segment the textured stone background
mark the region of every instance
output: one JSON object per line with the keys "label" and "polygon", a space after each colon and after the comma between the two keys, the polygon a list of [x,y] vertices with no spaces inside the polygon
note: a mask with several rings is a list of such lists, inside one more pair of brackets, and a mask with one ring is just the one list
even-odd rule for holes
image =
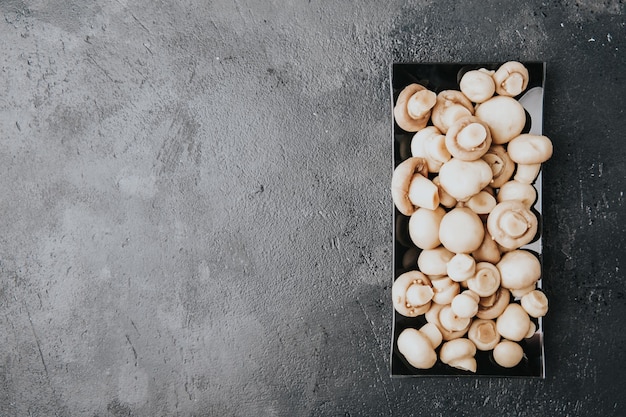
{"label": "textured stone background", "polygon": [[[1,73],[0,104],[0,416],[345,416],[402,415],[625,416],[625,384],[626,250],[624,108],[626,49],[624,6],[622,0],[521,1],[363,1],[177,1],[127,0],[93,1],[0,0]],[[548,61],[544,130],[553,140],[557,151],[544,170],[544,284],[552,309],[545,321],[547,379],[440,378],[400,380],[389,378],[392,260],[390,178],[392,173],[389,66],[394,61],[500,61],[508,59]]]}

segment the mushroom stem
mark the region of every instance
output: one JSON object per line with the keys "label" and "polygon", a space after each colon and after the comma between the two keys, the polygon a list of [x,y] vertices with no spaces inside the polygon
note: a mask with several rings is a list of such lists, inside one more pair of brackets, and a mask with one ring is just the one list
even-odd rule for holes
{"label": "mushroom stem", "polygon": [[470,123],[459,132],[457,136],[457,141],[461,147],[469,150],[473,150],[484,142],[487,137],[487,132],[485,128],[482,124],[478,123]]}
{"label": "mushroom stem", "polygon": [[438,187],[434,184],[429,179],[418,173],[414,174],[408,189],[408,197],[412,204],[418,207],[423,207],[434,211],[439,205],[439,196]]}
{"label": "mushroom stem", "polygon": [[518,164],[514,179],[515,180],[521,183],[532,184],[535,180],[541,168],[541,164]]}
{"label": "mushroom stem", "polygon": [[415,280],[407,289],[405,295],[407,303],[407,307],[412,306],[421,306],[427,303],[431,300],[434,293],[431,287]]}

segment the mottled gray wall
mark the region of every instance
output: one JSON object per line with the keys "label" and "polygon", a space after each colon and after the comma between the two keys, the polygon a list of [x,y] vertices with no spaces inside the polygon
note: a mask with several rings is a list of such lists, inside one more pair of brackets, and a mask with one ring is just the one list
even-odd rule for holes
{"label": "mottled gray wall", "polygon": [[[32,1],[0,0],[0,174],[0,416],[118,416],[517,415],[624,415],[625,338],[621,321],[626,314],[624,263],[624,124],[625,5],[620,1],[372,1],[353,3],[342,1]],[[548,61],[544,130],[554,141],[557,153],[545,169],[545,286],[553,309],[546,320],[547,380],[467,379],[392,380],[389,376],[391,321],[391,139],[389,65],[395,61],[500,61],[510,59]]]}

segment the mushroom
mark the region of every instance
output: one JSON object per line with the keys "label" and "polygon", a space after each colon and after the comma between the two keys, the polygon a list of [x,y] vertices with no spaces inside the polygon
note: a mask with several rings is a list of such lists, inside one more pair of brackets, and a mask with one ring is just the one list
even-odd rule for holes
{"label": "mushroom", "polygon": [[434,184],[438,186],[439,197],[440,205],[447,208],[451,208],[457,205],[457,200],[446,192],[441,185],[439,177],[436,177],[431,180]]}
{"label": "mushroom", "polygon": [[465,202],[485,188],[492,181],[492,172],[490,167],[484,160],[480,159],[472,161],[466,161],[456,158],[452,158],[441,166],[439,173],[439,179],[441,186],[446,192],[458,201]]}
{"label": "mushroom", "polygon": [[522,183],[530,184],[534,183],[534,182],[538,175],[541,168],[541,164],[517,164],[517,169],[514,176],[513,179]]}
{"label": "mushroom", "polygon": [[466,280],[474,276],[475,272],[476,263],[473,257],[467,254],[459,253],[454,256],[447,264],[447,275],[453,280],[457,282],[461,282]]}
{"label": "mushroom", "polygon": [[548,310],[548,299],[542,291],[538,290],[533,290],[528,293],[521,298],[521,305],[528,314],[532,317],[537,318],[545,316]]}
{"label": "mushroom", "polygon": [[495,83],[492,77],[494,71],[490,71],[482,68],[477,70],[470,70],[463,75],[459,83],[460,90],[468,99],[475,103],[481,103],[487,100],[493,96],[495,91]]}
{"label": "mushroom", "polygon": [[531,242],[536,235],[538,228],[538,221],[535,215],[525,204],[520,201],[514,200],[499,202],[488,216],[487,223],[487,229],[496,242],[503,247],[509,249],[518,248]]}
{"label": "mushroom", "polygon": [[536,332],[537,328],[536,324],[532,321],[531,320],[530,324],[528,333],[527,333],[525,338],[531,338]]}
{"label": "mushroom", "polygon": [[509,303],[510,299],[510,292],[506,289],[501,287],[493,294],[487,297],[481,297],[479,304],[479,309],[476,315],[476,317],[483,319],[496,319],[505,309]]}
{"label": "mushroom", "polygon": [[471,161],[481,158],[488,150],[491,145],[492,140],[488,125],[476,117],[472,116],[467,116],[456,121],[448,130],[445,136],[445,144],[450,154],[454,157],[462,160]]}
{"label": "mushroom", "polygon": [[518,249],[506,253],[496,265],[500,273],[501,279],[501,287],[508,289],[519,289],[527,287],[536,283],[541,276],[541,265],[537,257],[529,251]]}
{"label": "mushroom", "polygon": [[531,322],[529,317],[525,310],[517,303],[510,303],[496,320],[496,327],[499,334],[504,338],[514,341],[520,341],[525,338],[529,330]]}
{"label": "mushroom", "polygon": [[413,137],[411,141],[411,153],[413,157],[422,157],[426,159],[428,170],[430,172],[437,173],[443,163],[447,162],[452,157],[446,146],[446,137],[442,135],[438,128],[434,126],[428,126],[417,132]]}
{"label": "mushroom", "polygon": [[503,340],[494,347],[492,354],[494,361],[499,365],[505,368],[511,368],[516,366],[522,361],[524,354],[523,348],[519,344],[509,340]]}
{"label": "mushroom", "polygon": [[447,264],[454,255],[454,254],[442,246],[436,248],[423,250],[418,257],[418,268],[425,274],[431,276],[445,276],[447,273]]}
{"label": "mushroom", "polygon": [[522,93],[527,87],[529,79],[529,74],[527,68],[519,62],[515,61],[510,61],[503,64],[497,69],[493,75],[493,79],[495,84],[495,89],[496,93],[502,96],[509,96],[514,97]]}
{"label": "mushroom", "polygon": [[413,270],[401,274],[394,282],[392,288],[392,296],[394,307],[399,314],[408,317],[415,317],[424,313],[429,309],[434,292],[429,279],[422,272]]}
{"label": "mushroom", "polygon": [[399,127],[408,132],[415,132],[425,127],[431,115],[431,111],[437,100],[437,95],[420,84],[413,83],[407,86],[400,92],[393,110],[395,120]]}
{"label": "mushroom", "polygon": [[511,293],[512,296],[517,299],[520,299],[527,294],[536,289],[536,282],[525,287],[517,289],[509,289]]}
{"label": "mushroom", "polygon": [[479,295],[470,290],[466,290],[454,297],[451,303],[451,309],[457,317],[462,318],[466,318],[470,319],[475,316],[478,310],[478,304],[480,300]]}
{"label": "mushroom", "polygon": [[526,123],[526,114],[522,105],[516,100],[510,97],[504,96],[495,96],[481,104],[477,105],[475,112],[475,116],[485,122],[489,127],[491,134],[493,144],[500,145],[507,143],[512,139],[521,134]]}
{"label": "mushroom", "polygon": [[486,319],[475,319],[470,326],[468,333],[468,337],[475,345],[478,350],[483,351],[488,351],[493,349],[497,345],[500,340],[500,336],[496,329],[496,324],[494,320]]}
{"label": "mushroom", "polygon": [[439,239],[439,227],[441,220],[446,213],[442,207],[438,207],[434,210],[420,207],[411,216],[409,222],[409,234],[412,241],[416,246],[422,249],[433,249],[439,246],[441,243]]}
{"label": "mushroom", "polygon": [[488,190],[483,190],[473,196],[466,202],[466,206],[470,209],[477,214],[487,214],[491,212],[497,203],[496,199]]}
{"label": "mushroom", "polygon": [[451,340],[459,338],[466,334],[468,327],[458,331],[451,331],[446,329],[441,323],[440,318],[440,314],[445,306],[440,304],[433,303],[430,309],[426,312],[424,316],[428,323],[431,323],[436,326],[442,335],[443,340]]}
{"label": "mushroom", "polygon": [[459,283],[454,281],[447,276],[442,278],[432,279],[431,281],[433,288],[434,294],[432,300],[434,303],[442,305],[450,304],[454,298],[460,291],[460,287]]}
{"label": "mushroom", "polygon": [[488,297],[495,293],[500,286],[501,279],[500,277],[500,273],[496,266],[488,262],[480,262],[476,264],[476,271],[473,277],[466,281],[468,288],[481,297]]}
{"label": "mushroom", "polygon": [[553,146],[551,140],[547,137],[542,135],[528,134],[521,134],[511,140],[507,147],[507,151],[511,159],[518,164],[528,165],[529,164],[540,164],[546,161],[552,156],[553,150]]}
{"label": "mushroom", "polygon": [[483,240],[480,247],[473,252],[472,251],[472,255],[477,262],[489,262],[494,264],[500,261],[501,255],[500,250],[496,242],[491,236],[488,231],[485,224],[485,234]]}
{"label": "mushroom", "polygon": [[469,327],[471,323],[471,317],[462,317],[457,315],[450,304],[443,306],[439,314],[439,320],[443,328],[447,330],[452,332],[461,331],[466,331]]}
{"label": "mushroom", "polygon": [[514,172],[516,167],[514,161],[509,156],[505,148],[501,145],[492,145],[482,157],[483,160],[488,163],[492,171],[492,180],[490,184],[493,188],[498,188],[510,179]]}
{"label": "mushroom", "polygon": [[470,101],[462,92],[454,90],[443,90],[437,96],[436,103],[432,109],[431,121],[444,135],[452,125],[458,120],[464,117],[474,115],[474,109]]}
{"label": "mushroom", "polygon": [[417,206],[424,207],[434,210],[439,204],[439,200],[438,187],[427,178],[428,174],[426,160],[418,157],[411,157],[400,163],[395,169],[392,176],[391,187],[392,198],[397,209],[404,215],[409,216],[413,214],[417,208]]}
{"label": "mushroom", "polygon": [[441,221],[439,229],[439,238],[443,246],[450,251],[456,253],[470,253],[479,248],[483,240],[484,234],[484,227],[479,217],[471,209],[463,207],[456,207],[444,215]]}
{"label": "mushroom", "polygon": [[509,201],[514,200],[520,201],[529,208],[533,206],[537,198],[537,191],[532,185],[515,180],[511,180],[503,184],[498,191],[497,198],[497,202]]}
{"label": "mushroom", "polygon": [[431,324],[426,324],[419,330],[412,328],[407,328],[402,331],[398,337],[397,342],[398,351],[402,354],[410,365],[419,369],[429,369],[433,367],[437,360],[437,356],[435,349],[442,341],[442,336],[436,326]]}
{"label": "mushroom", "polygon": [[448,341],[443,344],[440,350],[439,356],[442,362],[452,367],[467,371],[476,372],[477,368],[477,363],[475,358],[476,352],[476,347],[470,339],[462,338]]}

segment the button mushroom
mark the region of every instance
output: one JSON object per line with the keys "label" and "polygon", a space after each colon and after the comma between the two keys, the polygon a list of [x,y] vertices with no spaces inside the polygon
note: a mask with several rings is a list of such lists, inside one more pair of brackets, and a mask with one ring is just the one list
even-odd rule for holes
{"label": "button mushroom", "polygon": [[440,319],[440,315],[443,309],[447,306],[433,303],[430,309],[426,312],[425,317],[428,323],[432,323],[434,325],[438,328],[442,335],[443,340],[451,340],[459,338],[465,335],[469,327],[461,330],[455,331],[451,331],[445,328],[441,323]]}
{"label": "button mushroom", "polygon": [[447,273],[447,264],[454,255],[451,251],[442,246],[436,248],[423,250],[418,257],[418,268],[425,274],[431,276],[445,276]]}
{"label": "button mushroom", "polygon": [[408,228],[409,226],[409,235],[413,243],[418,247],[422,249],[433,249],[439,246],[441,243],[439,239],[439,227],[441,220],[446,213],[442,207],[438,207],[434,210],[423,208],[418,208],[410,218]]}
{"label": "button mushroom", "polygon": [[521,134],[510,141],[507,148],[507,151],[511,159],[518,164],[516,178],[519,182],[531,183],[534,181],[540,169],[540,164],[547,161],[552,155],[553,151],[553,146],[551,140],[547,137],[542,135],[526,134]]}
{"label": "button mushroom", "polygon": [[496,320],[496,327],[499,334],[504,338],[514,341],[520,341],[525,338],[529,330],[531,322],[529,317],[525,310],[517,303],[510,303]]}
{"label": "button mushroom", "polygon": [[446,192],[442,186],[438,176],[433,178],[432,182],[438,186],[439,196],[440,205],[447,208],[451,208],[457,205],[457,200]]}
{"label": "button mushroom", "polygon": [[403,214],[409,216],[413,214],[418,206],[428,208],[434,210],[439,204],[439,196],[438,187],[427,178],[428,173],[425,159],[417,157],[411,157],[400,163],[395,169],[392,176],[391,186],[392,198],[397,209]]}
{"label": "button mushroom", "polygon": [[441,221],[439,229],[439,238],[443,246],[450,251],[456,253],[470,253],[479,248],[483,240],[484,234],[484,228],[479,216],[468,208],[460,207],[456,207],[444,215]]}
{"label": "button mushroom", "polygon": [[485,188],[492,181],[492,171],[490,167],[484,160],[480,159],[472,161],[466,161],[456,158],[452,158],[441,166],[439,173],[439,179],[441,186],[447,193],[458,201],[465,202]]}
{"label": "button mushroom", "polygon": [[428,170],[430,172],[435,173],[439,172],[440,167],[452,157],[446,146],[446,137],[434,126],[428,126],[417,132],[413,137],[411,141],[411,154],[415,157],[422,157],[426,159]]}
{"label": "button mushroom", "polygon": [[459,83],[460,90],[468,99],[475,103],[481,103],[487,100],[493,96],[495,92],[495,82],[492,76],[494,72],[483,68],[476,70],[470,70],[463,75]]}
{"label": "button mushroom", "polygon": [[467,254],[459,253],[454,256],[447,264],[447,275],[453,280],[457,282],[461,282],[473,277],[475,273],[476,263],[473,257]]}
{"label": "button mushroom", "polygon": [[501,287],[508,289],[519,289],[533,285],[538,281],[541,275],[541,265],[537,257],[529,251],[518,249],[506,253],[496,266],[500,272],[501,280]]}
{"label": "button mushroom", "polygon": [[470,319],[470,318],[474,317],[478,310],[478,305],[480,298],[477,294],[470,290],[466,290],[454,297],[451,303],[451,309],[457,317]]}
{"label": "button mushroom", "polygon": [[485,224],[485,235],[480,247],[471,254],[477,262],[489,262],[494,264],[498,262],[501,258],[501,254],[498,246],[494,239],[490,235]]}
{"label": "button mushroom", "polygon": [[509,96],[513,97],[522,93],[527,87],[529,80],[529,74],[527,68],[519,62],[515,61],[510,61],[503,64],[497,69],[493,75],[496,93],[503,96]]}
{"label": "button mushroom", "polygon": [[410,365],[418,369],[429,369],[433,367],[437,360],[437,356],[435,349],[442,342],[441,334],[435,326],[431,324],[427,324],[419,330],[412,328],[407,328],[402,331],[398,337],[397,342],[398,351],[401,353]]}
{"label": "button mushroom", "polygon": [[538,228],[538,220],[534,213],[521,201],[513,200],[498,203],[488,216],[487,223],[487,229],[496,242],[503,247],[509,249],[518,248],[531,242],[536,235]]}
{"label": "button mushroom", "polygon": [[479,309],[476,315],[476,317],[483,319],[496,319],[505,309],[508,305],[510,300],[510,292],[506,289],[501,287],[493,294],[487,297],[481,297],[479,304]]}
{"label": "button mushroom", "polygon": [[429,309],[432,298],[434,294],[429,278],[419,271],[409,271],[400,275],[394,282],[392,288],[392,296],[394,307],[399,314],[408,317],[415,317],[424,313]]}
{"label": "button mushroom", "polygon": [[532,185],[515,180],[511,180],[503,184],[498,191],[497,198],[497,202],[516,200],[521,202],[529,208],[533,206],[537,198],[537,191]]}
{"label": "button mushroom", "polygon": [[526,294],[521,298],[521,305],[528,314],[532,317],[537,318],[545,316],[548,310],[548,299],[542,291],[538,290],[533,290]]}
{"label": "button mushroom", "polygon": [[492,143],[498,145],[503,145],[522,133],[526,122],[526,114],[522,105],[516,100],[510,97],[504,96],[495,96],[481,104],[477,105],[475,112],[475,116],[485,122],[489,127],[492,138]]}
{"label": "button mushroom", "polygon": [[481,297],[488,297],[495,293],[500,286],[501,279],[500,277],[500,273],[496,266],[488,262],[480,262],[476,264],[476,271],[473,277],[466,281],[468,288]]}
{"label": "button mushroom", "polygon": [[471,209],[474,213],[479,214],[489,214],[495,207],[497,203],[496,199],[489,191],[483,190],[473,196],[466,202],[466,206]]}
{"label": "button mushroom", "polygon": [[431,281],[433,288],[434,294],[432,298],[433,302],[441,305],[450,304],[454,298],[460,291],[460,287],[459,283],[454,281],[446,276],[436,279],[432,279]]}
{"label": "button mushroom", "polygon": [[445,144],[450,154],[454,157],[462,160],[471,161],[481,158],[488,150],[492,141],[488,125],[476,117],[472,116],[467,116],[458,120],[450,127],[445,136]]}
{"label": "button mushroom", "polygon": [[488,351],[493,349],[500,341],[500,336],[496,329],[496,324],[494,320],[484,319],[475,319],[470,326],[468,333],[468,337],[475,345],[478,350],[483,351]]}
{"label": "button mushroom", "polygon": [[496,189],[500,187],[511,178],[516,168],[514,161],[509,156],[505,148],[501,145],[492,145],[490,148],[482,157],[483,160],[488,163],[492,171],[492,182],[489,184]]}
{"label": "button mushroom", "polygon": [[519,344],[509,340],[503,340],[495,346],[492,355],[495,362],[499,365],[505,368],[510,368],[514,367],[520,363],[524,357],[524,353],[523,349]]}
{"label": "button mushroom", "polygon": [[447,341],[441,346],[440,353],[440,360],[444,363],[455,368],[467,371],[476,372],[477,368],[477,363],[475,358],[476,352],[476,346],[469,339],[463,338],[458,338],[458,339]]}
{"label": "button mushroom", "polygon": [[432,110],[431,120],[434,126],[438,127],[441,132],[445,134],[452,125],[458,120],[464,117],[474,115],[474,109],[470,101],[462,92],[454,90],[443,90],[437,96],[436,103]]}
{"label": "button mushroom", "polygon": [[431,111],[437,100],[437,95],[423,86],[415,83],[407,86],[400,92],[393,110],[395,120],[399,127],[408,132],[415,132],[425,127],[431,115]]}

